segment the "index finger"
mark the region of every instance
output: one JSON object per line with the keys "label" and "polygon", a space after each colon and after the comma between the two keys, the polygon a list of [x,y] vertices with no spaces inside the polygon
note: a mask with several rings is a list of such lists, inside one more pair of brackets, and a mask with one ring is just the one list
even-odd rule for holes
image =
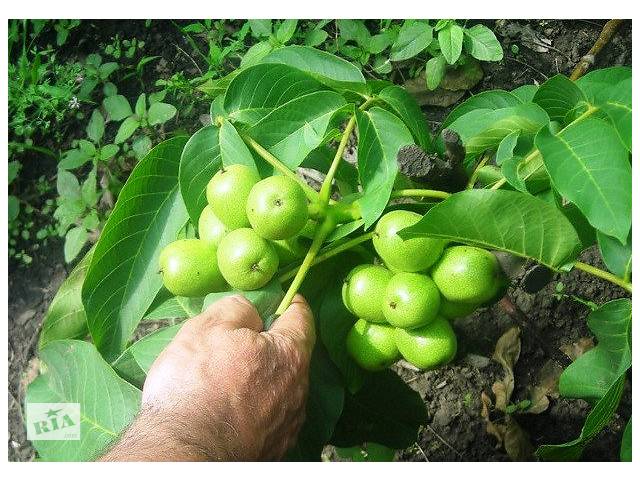
{"label": "index finger", "polygon": [[283,314],[275,320],[268,333],[277,334],[291,339],[301,348],[310,354],[312,352],[316,338],[315,325],[312,312],[305,299],[301,295],[297,294],[294,298],[291,304]]}

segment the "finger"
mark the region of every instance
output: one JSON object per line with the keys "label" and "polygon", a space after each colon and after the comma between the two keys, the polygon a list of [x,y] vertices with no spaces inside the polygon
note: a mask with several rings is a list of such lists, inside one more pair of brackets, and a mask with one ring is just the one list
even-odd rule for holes
{"label": "finger", "polygon": [[273,324],[268,333],[278,334],[291,339],[303,349],[310,354],[313,348],[316,339],[314,319],[311,310],[304,297],[298,294],[294,298],[291,304],[288,308]]}
{"label": "finger", "polygon": [[223,298],[213,303],[203,312],[199,315],[187,321],[183,329],[188,327],[196,330],[202,332],[215,328],[226,330],[233,330],[243,328],[249,329],[259,332],[263,330],[263,322],[254,306],[246,298],[241,295],[232,295]]}

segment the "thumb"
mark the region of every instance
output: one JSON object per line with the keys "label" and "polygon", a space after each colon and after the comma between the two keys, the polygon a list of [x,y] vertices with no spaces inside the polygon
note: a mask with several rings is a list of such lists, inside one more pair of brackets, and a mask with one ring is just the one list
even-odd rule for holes
{"label": "thumb", "polygon": [[294,298],[291,304],[283,314],[275,320],[268,333],[273,334],[277,334],[291,339],[302,349],[310,355],[316,340],[315,326],[312,312],[305,299],[301,295],[297,294]]}
{"label": "thumb", "polygon": [[193,323],[196,328],[206,331],[215,328],[226,330],[233,330],[243,328],[251,329],[259,333],[263,328],[263,323],[257,311],[251,302],[241,295],[232,295],[223,298],[213,303],[203,312],[199,315],[189,320],[186,324]]}

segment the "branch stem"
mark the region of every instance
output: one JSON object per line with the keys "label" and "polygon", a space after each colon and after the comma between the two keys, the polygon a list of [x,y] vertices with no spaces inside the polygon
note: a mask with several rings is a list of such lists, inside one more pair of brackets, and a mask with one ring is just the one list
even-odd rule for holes
{"label": "branch stem", "polygon": [[426,197],[433,198],[444,199],[448,198],[451,194],[447,192],[437,190],[421,189],[402,189],[400,190],[396,190],[391,192],[391,198],[412,197]]}
{"label": "branch stem", "polygon": [[579,261],[575,263],[575,268],[581,270],[590,274],[608,281],[621,287],[627,291],[631,293],[632,291],[632,283],[626,281],[610,273],[588,264]]}

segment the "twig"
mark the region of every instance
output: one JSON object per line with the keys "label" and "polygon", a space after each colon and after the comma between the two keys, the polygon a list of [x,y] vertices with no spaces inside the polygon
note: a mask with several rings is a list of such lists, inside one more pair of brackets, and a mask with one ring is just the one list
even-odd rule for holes
{"label": "twig", "polygon": [[463,457],[461,453],[452,446],[442,437],[429,425],[425,427],[437,438],[446,446],[454,452],[458,457],[462,459]]}
{"label": "twig", "polygon": [[583,56],[571,74],[570,79],[575,81],[586,73],[588,69],[592,66],[595,60],[595,57],[611,39],[622,22],[622,20],[611,19],[605,24],[597,40],[587,54]]}
{"label": "twig", "polygon": [[505,56],[506,59],[511,60],[524,66],[532,70],[541,76],[546,80],[548,79],[548,76],[539,70],[528,64],[513,57],[509,56]]}
{"label": "twig", "polygon": [[198,71],[201,77],[204,74],[198,65],[192,57],[178,45],[177,44],[173,44],[175,48],[179,50],[182,53],[189,59],[190,59]]}

